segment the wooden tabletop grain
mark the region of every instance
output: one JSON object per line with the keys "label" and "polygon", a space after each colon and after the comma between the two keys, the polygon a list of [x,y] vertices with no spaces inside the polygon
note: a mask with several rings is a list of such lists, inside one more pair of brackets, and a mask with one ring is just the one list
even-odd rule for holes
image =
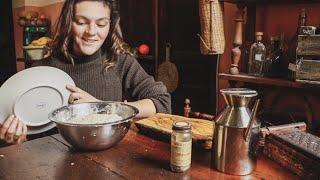
{"label": "wooden tabletop grain", "polygon": [[170,147],[168,143],[158,141],[140,134],[133,126],[124,139],[115,146],[107,150],[92,152],[82,152],[74,149],[64,141],[59,134],[54,135],[29,141],[21,145],[16,145],[0,148],[0,179],[43,179],[47,180],[54,179],[87,179],[91,180],[106,179],[203,179],[291,179],[298,179],[298,177],[278,165],[274,162],[264,157],[259,157],[255,171],[251,174],[246,176],[238,176],[228,175],[217,171],[210,167],[211,152],[206,150],[193,149],[192,156],[192,164],[190,170],[184,173],[175,173],[171,171],[169,167],[170,155]]}

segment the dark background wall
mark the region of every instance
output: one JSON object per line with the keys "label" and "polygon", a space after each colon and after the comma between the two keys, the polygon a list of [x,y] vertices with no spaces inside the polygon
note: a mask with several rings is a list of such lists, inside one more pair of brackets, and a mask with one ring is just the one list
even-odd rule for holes
{"label": "dark background wall", "polygon": [[12,6],[12,4],[11,0],[1,0],[0,3],[0,20],[1,24],[0,33],[0,85],[7,79],[16,72],[16,61],[15,52],[13,30]]}
{"label": "dark background wall", "polygon": [[[171,93],[172,97],[172,108],[174,114],[183,114],[184,99],[188,97],[191,101],[192,109],[195,111],[205,112],[215,114],[216,110],[215,101],[216,103],[216,76],[217,56],[205,56],[200,53],[199,44],[200,43],[197,34],[200,34],[200,27],[198,7],[198,1],[190,0],[160,0],[157,5],[155,0],[120,0],[121,24],[124,36],[126,42],[135,47],[142,43],[147,43],[150,47],[150,55],[146,58],[138,58],[138,61],[144,66],[148,68],[156,68],[146,72],[155,72],[157,66],[165,61],[165,46],[168,41],[172,45],[170,61],[175,64],[178,70],[179,76],[178,86],[176,90]],[[156,43],[156,34],[158,34],[158,43]],[[159,48],[156,54],[156,44]],[[158,53],[158,61],[155,60]],[[158,28],[155,28],[157,22]]]}

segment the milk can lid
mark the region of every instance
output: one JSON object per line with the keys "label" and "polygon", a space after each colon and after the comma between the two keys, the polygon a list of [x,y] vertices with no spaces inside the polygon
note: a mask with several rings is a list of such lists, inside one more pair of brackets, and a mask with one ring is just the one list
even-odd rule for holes
{"label": "milk can lid", "polygon": [[252,97],[256,96],[257,95],[257,91],[251,89],[245,88],[228,88],[226,89],[221,89],[220,92],[222,94],[237,96]]}

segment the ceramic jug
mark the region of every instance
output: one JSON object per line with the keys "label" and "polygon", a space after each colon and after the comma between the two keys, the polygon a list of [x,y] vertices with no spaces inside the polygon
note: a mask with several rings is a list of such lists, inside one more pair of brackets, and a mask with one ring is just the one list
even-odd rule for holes
{"label": "ceramic jug", "polygon": [[220,90],[220,92],[223,96],[225,101],[226,101],[227,107],[217,116],[215,125],[213,141],[212,156],[212,166],[216,169],[222,172],[235,175],[244,175],[249,174],[254,170],[256,163],[258,136],[260,126],[260,122],[255,117],[259,101],[257,99],[253,107],[252,112],[248,107],[250,100],[257,95],[256,91],[244,88],[230,88]]}

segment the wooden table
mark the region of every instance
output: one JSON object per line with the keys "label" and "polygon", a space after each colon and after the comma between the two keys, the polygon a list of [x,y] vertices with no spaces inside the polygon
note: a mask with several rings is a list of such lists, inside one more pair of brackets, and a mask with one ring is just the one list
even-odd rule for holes
{"label": "wooden table", "polygon": [[190,170],[184,173],[175,173],[171,172],[169,167],[170,155],[170,148],[169,144],[159,141],[153,139],[137,133],[135,127],[132,128],[120,143],[108,150],[93,152],[80,152],[73,149],[62,138],[59,134],[54,135],[29,141],[23,144],[0,148],[0,179],[60,179],[87,179],[91,180],[104,179],[201,179],[291,179],[298,179],[298,177],[278,165],[272,161],[263,157],[258,158],[256,170],[251,175],[243,176],[233,176],[222,173],[210,168],[210,160],[211,158],[210,151],[200,150],[193,150],[192,159],[192,165]]}

